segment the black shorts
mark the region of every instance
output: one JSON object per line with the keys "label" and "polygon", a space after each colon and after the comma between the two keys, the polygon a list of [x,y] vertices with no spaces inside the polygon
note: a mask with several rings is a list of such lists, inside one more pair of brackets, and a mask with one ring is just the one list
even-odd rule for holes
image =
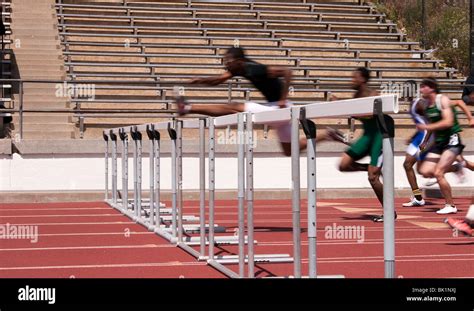
{"label": "black shorts", "polygon": [[452,152],[456,155],[460,155],[465,147],[466,146],[462,144],[459,134],[460,133],[456,133],[452,135],[447,140],[440,142],[437,143],[427,152],[441,155],[444,151],[448,150]]}

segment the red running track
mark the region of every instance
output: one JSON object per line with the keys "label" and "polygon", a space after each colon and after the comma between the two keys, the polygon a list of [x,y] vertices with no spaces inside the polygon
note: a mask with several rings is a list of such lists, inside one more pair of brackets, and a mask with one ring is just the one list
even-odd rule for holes
{"label": "red running track", "polygon": [[[0,226],[5,230],[6,224],[38,226],[38,240],[5,238],[0,236],[0,278],[177,278],[219,278],[225,276],[132,221],[104,203],[90,203],[6,204],[0,204]],[[317,247],[318,275],[341,275],[360,278],[380,278],[384,277],[383,246],[383,223],[372,223],[369,215],[378,214],[381,209],[375,199],[341,199],[337,200],[325,200],[318,203],[318,243]],[[441,200],[433,199],[425,207],[401,208],[401,199],[396,202],[399,217],[396,222],[396,273],[398,277],[415,278],[443,278],[474,277],[474,239],[455,235],[443,222],[444,217],[434,212],[443,205]],[[286,253],[292,255],[291,202],[287,200],[255,201],[255,254]],[[218,201],[216,205],[216,223],[227,228],[226,235],[233,234],[237,226],[237,201]],[[279,264],[259,264],[256,268],[257,277],[293,275],[293,263]],[[303,274],[307,274],[306,203],[301,202]],[[188,200],[184,205],[184,214],[199,215],[198,202]],[[464,215],[470,202],[467,198],[456,199],[460,218]],[[215,254],[237,254],[237,246],[218,246]],[[231,270],[237,271],[237,265],[230,265]],[[349,229],[341,232],[340,225]],[[352,236],[348,233],[360,233]]]}

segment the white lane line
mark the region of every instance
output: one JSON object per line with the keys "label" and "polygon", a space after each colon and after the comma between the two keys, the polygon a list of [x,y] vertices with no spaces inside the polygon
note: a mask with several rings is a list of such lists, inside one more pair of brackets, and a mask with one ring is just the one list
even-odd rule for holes
{"label": "white lane line", "polygon": [[2,251],[39,251],[62,250],[72,250],[105,249],[127,249],[150,248],[175,248],[175,246],[171,244],[147,244],[143,245],[127,245],[105,246],[75,246],[55,247],[51,247],[29,248],[14,248],[0,249],[0,253]]}
{"label": "white lane line", "polygon": [[[426,259],[421,258],[417,259],[396,259],[396,262],[429,262],[460,261],[471,261],[472,263],[473,259],[471,258],[448,258],[444,259],[442,258],[430,259]],[[383,258],[382,258],[378,260],[327,260],[329,261],[323,260],[319,260],[318,258],[318,263],[324,264],[331,263],[379,263],[383,261]],[[306,263],[309,261],[305,260],[307,261],[301,261]]]}
{"label": "white lane line", "polygon": [[79,210],[109,210],[112,208],[111,207],[104,207],[97,207],[77,208],[12,208],[4,209],[0,208],[0,212],[7,211],[56,211],[65,210],[63,211],[70,210],[76,211]]}
{"label": "white lane line", "polygon": [[[355,240],[350,241],[342,242],[322,242],[320,241],[316,244],[321,245],[330,246],[345,245],[358,245],[362,246],[367,245],[374,245],[383,244],[383,241],[377,242],[370,242],[364,241],[363,243],[359,243]],[[263,242],[257,238],[258,242],[257,245],[261,247],[264,246],[293,246],[293,243],[291,241],[285,242]],[[442,241],[395,241],[399,244],[424,244],[422,243],[431,244],[436,244],[443,243]],[[444,243],[449,242],[456,242],[451,240],[445,240]],[[308,242],[302,242],[302,245],[308,245]],[[455,241],[458,242],[463,242],[461,241]],[[464,246],[466,245],[461,245]]]}
{"label": "white lane line", "polygon": [[11,270],[35,270],[58,269],[74,269],[97,268],[122,268],[145,267],[163,267],[186,266],[203,266],[208,265],[204,262],[184,262],[172,261],[174,262],[152,263],[144,263],[122,264],[112,264],[90,265],[75,265],[53,266],[37,266],[15,267],[0,267],[0,271]]}
{"label": "white lane line", "polygon": [[122,217],[123,215],[118,213],[116,214],[71,214],[51,215],[0,215],[0,217],[5,218],[38,218],[57,217],[86,217],[103,216],[107,216]]}
{"label": "white lane line", "polygon": [[119,224],[138,225],[134,222],[130,221],[120,221],[116,222],[87,222],[73,223],[75,222],[69,223],[20,223],[14,224],[18,226],[21,225],[39,225],[47,226],[64,225],[114,225]]}
{"label": "white lane line", "polygon": [[[110,235],[125,235],[125,231],[123,232],[104,232],[84,233],[59,233],[43,234],[39,234],[38,236],[39,238],[44,237],[68,236],[98,236],[105,235],[103,236]],[[146,231],[147,232],[141,232],[129,231],[131,232],[126,231],[127,235],[153,235],[154,237],[154,233]]]}

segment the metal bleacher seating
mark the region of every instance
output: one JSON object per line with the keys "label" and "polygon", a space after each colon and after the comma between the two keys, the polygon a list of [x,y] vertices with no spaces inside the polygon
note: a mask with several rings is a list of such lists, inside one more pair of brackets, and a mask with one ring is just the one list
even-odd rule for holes
{"label": "metal bleacher seating", "polygon": [[[324,3],[294,2],[268,2],[158,1],[141,2],[137,1],[80,3],[64,0],[57,3],[58,25],[69,79],[75,81],[96,81],[95,99],[77,99],[72,101],[81,112],[79,120],[82,128],[89,129],[138,121],[132,117],[143,119],[146,111],[165,116],[172,112],[172,85],[162,83],[166,81],[184,82],[190,78],[217,74],[223,71],[222,54],[230,46],[237,44],[246,48],[249,57],[264,64],[289,66],[293,73],[293,88],[290,98],[296,105],[327,100],[333,94],[340,98],[350,98],[353,93],[350,87],[351,71],[360,66],[370,67],[373,75],[371,83],[375,88],[382,88],[411,79],[417,81],[428,76],[436,76],[444,87],[442,91],[455,99],[459,99],[462,80],[455,69],[446,67],[443,61],[431,57],[430,52],[421,48],[418,42],[409,42],[392,21],[369,5],[354,1]],[[195,86],[186,88],[186,96],[196,102],[224,102],[263,99],[244,79],[235,79],[230,83],[211,88]],[[346,125],[348,120],[326,120],[330,124]],[[127,112],[127,118],[120,116],[121,112]]]}

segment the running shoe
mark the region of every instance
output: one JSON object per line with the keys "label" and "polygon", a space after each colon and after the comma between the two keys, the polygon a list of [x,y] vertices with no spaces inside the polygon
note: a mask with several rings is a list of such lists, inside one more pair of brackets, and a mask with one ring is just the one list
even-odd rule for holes
{"label": "running shoe", "polygon": [[425,203],[424,199],[418,200],[413,196],[410,201],[411,202],[403,203],[402,206],[406,207],[423,206],[425,205]]}
{"label": "running shoe", "polygon": [[[372,220],[375,222],[383,222],[384,220],[384,219],[383,215],[376,215],[378,216],[374,216]],[[395,211],[394,218],[397,219],[397,214]]]}
{"label": "running shoe", "polygon": [[445,207],[437,211],[436,213],[442,215],[448,214],[452,214],[457,213],[457,207],[449,204],[445,204]]}
{"label": "running shoe", "polygon": [[473,232],[473,229],[465,220],[452,218],[448,218],[443,221],[446,223],[452,228],[468,236],[472,236]]}
{"label": "running shoe", "polygon": [[329,127],[326,128],[328,136],[333,140],[336,141],[338,141],[345,144],[350,145],[348,135],[336,129]]}

